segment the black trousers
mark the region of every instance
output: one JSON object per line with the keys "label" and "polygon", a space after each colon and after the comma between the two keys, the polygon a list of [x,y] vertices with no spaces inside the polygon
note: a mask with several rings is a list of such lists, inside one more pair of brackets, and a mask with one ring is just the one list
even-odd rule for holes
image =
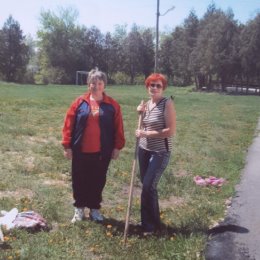
{"label": "black trousers", "polygon": [[111,158],[104,158],[100,156],[100,153],[86,153],[74,152],[72,162],[72,182],[73,196],[75,201],[74,204],[75,207],[87,207],[91,209],[98,209],[102,206],[100,204],[102,201],[102,192],[104,188],[106,181],[106,176],[108,168]]}

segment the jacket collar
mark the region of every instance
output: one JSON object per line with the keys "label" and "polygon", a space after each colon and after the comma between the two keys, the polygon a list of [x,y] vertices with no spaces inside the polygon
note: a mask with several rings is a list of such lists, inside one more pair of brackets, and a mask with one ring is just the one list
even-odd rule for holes
{"label": "jacket collar", "polygon": [[[82,99],[89,103],[90,101],[90,97],[91,93],[89,92],[85,93],[82,97]],[[103,93],[103,98],[102,102],[109,103],[109,101],[108,97],[105,93],[104,91]]]}

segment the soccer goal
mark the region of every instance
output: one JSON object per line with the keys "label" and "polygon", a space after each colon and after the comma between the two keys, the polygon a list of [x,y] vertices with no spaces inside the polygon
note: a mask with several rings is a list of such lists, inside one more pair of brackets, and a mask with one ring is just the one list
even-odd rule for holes
{"label": "soccer goal", "polygon": [[76,85],[81,85],[86,84],[88,72],[86,71],[76,71]]}

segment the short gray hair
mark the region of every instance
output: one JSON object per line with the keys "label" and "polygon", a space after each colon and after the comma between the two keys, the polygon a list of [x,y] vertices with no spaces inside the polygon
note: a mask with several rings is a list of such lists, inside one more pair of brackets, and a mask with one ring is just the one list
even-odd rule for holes
{"label": "short gray hair", "polygon": [[107,77],[105,73],[99,70],[97,69],[99,68],[94,68],[96,69],[93,69],[88,73],[87,82],[88,85],[94,81],[98,80],[102,80],[106,86],[107,82]]}

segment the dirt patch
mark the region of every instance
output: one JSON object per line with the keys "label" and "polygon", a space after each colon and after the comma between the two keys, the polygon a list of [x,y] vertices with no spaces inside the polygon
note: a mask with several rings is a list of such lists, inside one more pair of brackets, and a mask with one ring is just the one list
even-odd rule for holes
{"label": "dirt patch", "polygon": [[186,170],[182,169],[180,170],[176,173],[173,173],[175,177],[186,177],[190,175]]}
{"label": "dirt patch", "polygon": [[41,143],[45,144],[49,143],[60,144],[60,141],[58,140],[54,137],[44,138],[38,137],[32,136],[34,137],[29,137],[28,139],[28,143],[34,144],[35,143]]}
{"label": "dirt patch", "polygon": [[50,185],[57,186],[68,187],[69,185],[69,184],[62,180],[54,180],[48,179],[50,180],[44,180],[43,183],[45,185],[47,185],[52,186]]}
{"label": "dirt patch", "polygon": [[[142,190],[140,186],[134,186],[133,191],[133,197],[139,197],[141,196],[141,192]],[[128,197],[129,195],[129,191],[130,187],[128,186],[123,186],[121,193],[124,194],[122,195]]]}
{"label": "dirt patch", "polygon": [[185,204],[185,199],[180,197],[172,196],[171,195],[168,199],[160,200],[160,206],[163,210],[164,209],[168,208],[173,209],[184,204]]}
{"label": "dirt patch", "polygon": [[32,191],[28,189],[19,189],[15,191],[0,191],[0,197],[13,197],[17,200],[21,200],[20,199],[25,197],[30,198],[32,198],[34,195],[33,191]]}
{"label": "dirt patch", "polygon": [[28,156],[30,157],[26,157],[24,160],[25,167],[28,171],[32,171],[33,170],[35,166],[34,161],[35,163],[35,158],[32,156]]}

